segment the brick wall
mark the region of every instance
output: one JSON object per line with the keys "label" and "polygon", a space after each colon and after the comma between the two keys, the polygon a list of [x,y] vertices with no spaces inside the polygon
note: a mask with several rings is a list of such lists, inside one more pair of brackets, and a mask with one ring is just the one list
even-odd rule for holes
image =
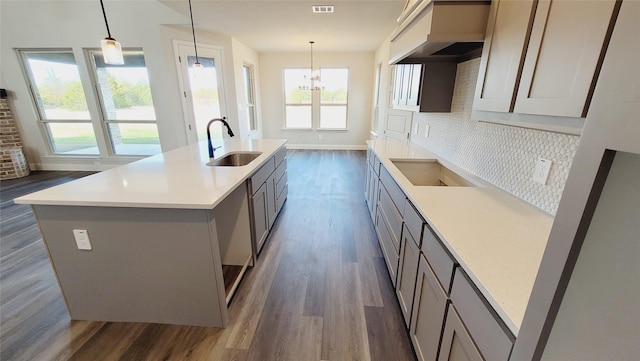
{"label": "brick wall", "polygon": [[30,170],[22,149],[22,141],[17,129],[16,124],[9,106],[8,100],[4,96],[0,100],[0,179],[10,179],[23,177],[29,174]]}

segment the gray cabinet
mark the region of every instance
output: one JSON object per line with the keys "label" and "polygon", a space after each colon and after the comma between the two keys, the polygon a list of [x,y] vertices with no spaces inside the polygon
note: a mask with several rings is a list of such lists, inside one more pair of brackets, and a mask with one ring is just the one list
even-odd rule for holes
{"label": "gray cabinet", "polygon": [[393,97],[393,107],[397,109],[414,110],[418,110],[422,68],[422,64],[397,64],[395,67],[394,86]]}
{"label": "gray cabinet", "polygon": [[454,306],[450,304],[443,333],[441,349],[439,356],[436,360],[440,361],[485,361],[476,347],[471,337],[467,331]]}
{"label": "gray cabinet", "polygon": [[251,221],[252,229],[252,237],[254,245],[254,253],[258,254],[260,251],[268,234],[269,228],[269,224],[267,184],[263,183],[251,197],[252,223]]}
{"label": "gray cabinet", "polygon": [[283,147],[248,179],[248,187],[251,198],[250,202],[252,241],[255,255],[257,255],[261,250],[272,226],[287,197],[286,156],[286,148]]}
{"label": "gray cabinet", "polygon": [[416,281],[412,313],[412,320],[409,332],[417,357],[421,361],[425,361],[436,360],[440,343],[440,339],[448,303],[449,303],[447,294],[437,279],[433,271],[423,256],[420,256],[419,265]]}
{"label": "gray cabinet", "polygon": [[[466,275],[461,269],[457,267],[451,291],[451,304],[449,308],[449,313],[453,313],[462,321],[463,327],[484,360],[497,361],[508,361],[515,338],[496,314]],[[458,333],[462,334],[461,329],[457,324],[457,320],[452,320],[453,325],[449,325],[449,316],[443,336],[443,341],[440,360],[451,360],[446,356],[455,345],[455,337],[450,342],[451,334],[451,329],[455,329]]]}
{"label": "gray cabinet", "polygon": [[416,284],[416,277],[418,269],[418,265],[420,258],[420,249],[414,238],[405,226],[402,235],[401,246],[400,250],[398,272],[396,286],[396,292],[398,299],[407,327],[409,327],[411,323],[412,308],[414,299],[414,292]]}
{"label": "gray cabinet", "polygon": [[525,1],[503,1],[493,1],[481,63],[474,105],[475,110],[493,111],[568,117],[585,117],[587,112],[612,27],[616,4],[616,0],[590,1],[586,2],[565,0]]}
{"label": "gray cabinet", "polygon": [[393,108],[407,110],[423,112],[450,112],[454,89],[457,66],[457,61],[446,61],[438,60],[436,61],[430,61],[418,64],[399,64],[395,65],[395,80],[393,94]]}

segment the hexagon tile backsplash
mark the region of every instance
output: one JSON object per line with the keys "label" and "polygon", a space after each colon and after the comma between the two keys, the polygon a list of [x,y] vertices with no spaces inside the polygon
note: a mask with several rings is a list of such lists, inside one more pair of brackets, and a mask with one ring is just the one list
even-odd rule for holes
{"label": "hexagon tile backsplash", "polygon": [[[429,139],[412,134],[411,141],[453,162],[462,168],[549,213],[555,215],[579,141],[579,136],[481,122],[471,119],[471,113],[480,60],[479,58],[459,64],[457,74],[451,113],[414,113],[414,121],[421,125],[426,124],[430,125]],[[535,163],[539,157],[551,159],[553,163],[546,186],[532,181]]]}

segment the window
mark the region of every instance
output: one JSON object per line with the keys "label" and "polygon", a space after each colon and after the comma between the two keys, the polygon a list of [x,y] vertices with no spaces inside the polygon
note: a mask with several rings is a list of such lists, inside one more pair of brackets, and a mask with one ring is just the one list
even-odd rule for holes
{"label": "window", "polygon": [[309,77],[310,73],[309,69],[290,69],[284,69],[285,106],[285,128],[298,129],[312,129],[312,94],[311,90],[305,90],[298,88],[305,76]]}
{"label": "window", "polygon": [[347,128],[347,116],[348,68],[328,68],[320,69],[319,73],[322,84],[322,90],[316,91],[301,89],[300,85],[312,75],[310,69],[296,69],[286,68],[284,72],[285,98],[285,128],[292,129],[313,129],[315,124],[315,129],[336,130],[343,130]]}
{"label": "window", "polygon": [[143,52],[139,50],[124,50],[123,54],[125,61],[125,65],[110,65],[104,63],[102,51],[89,51],[94,67],[94,73],[97,85],[103,119],[113,153],[120,155],[151,155],[160,153],[161,149],[152,99],[148,75]]}
{"label": "window", "polygon": [[255,102],[255,88],[253,70],[253,66],[249,65],[244,65],[243,70],[245,89],[245,98],[247,110],[248,127],[249,131],[253,131],[257,130]]}
{"label": "window", "polygon": [[348,79],[348,69],[344,68],[339,68],[335,69],[320,69],[320,77],[323,87],[320,96],[320,114],[319,129],[346,129],[347,125],[347,101]]}
{"label": "window", "polygon": [[73,52],[69,50],[57,50],[27,51],[21,50],[19,53],[23,61],[38,114],[39,118],[49,142],[51,152],[55,154],[74,155],[98,155],[99,151],[78,69]]}

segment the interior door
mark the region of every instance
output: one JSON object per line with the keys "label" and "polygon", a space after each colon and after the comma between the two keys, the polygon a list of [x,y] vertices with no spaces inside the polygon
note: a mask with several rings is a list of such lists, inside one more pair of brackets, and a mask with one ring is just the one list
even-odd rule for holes
{"label": "interior door", "polygon": [[[195,51],[193,43],[175,41],[175,48],[181,93],[186,131],[189,145],[190,144],[206,139],[206,125],[212,119],[226,116],[222,62],[222,49],[211,45],[198,44],[198,60],[202,67],[198,68],[193,66],[196,60]],[[225,137],[227,133],[222,131],[222,125],[219,121],[211,125],[211,138],[220,138]]]}

